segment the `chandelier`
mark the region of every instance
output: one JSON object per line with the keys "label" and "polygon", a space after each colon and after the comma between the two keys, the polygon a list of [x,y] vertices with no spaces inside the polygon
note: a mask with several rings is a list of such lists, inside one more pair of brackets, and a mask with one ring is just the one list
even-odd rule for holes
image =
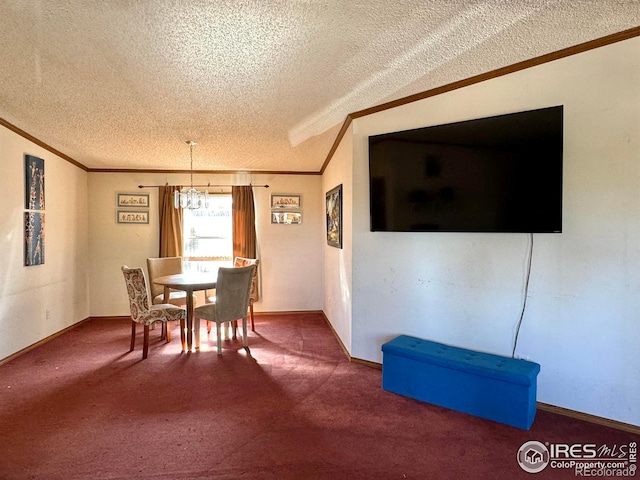
{"label": "chandelier", "polygon": [[193,181],[193,147],[198,144],[193,141],[186,141],[190,148],[190,157],[191,161],[190,168],[190,188],[183,187],[180,191],[175,190],[174,197],[174,204],[175,208],[191,209],[208,208],[208,190],[201,192],[194,188]]}

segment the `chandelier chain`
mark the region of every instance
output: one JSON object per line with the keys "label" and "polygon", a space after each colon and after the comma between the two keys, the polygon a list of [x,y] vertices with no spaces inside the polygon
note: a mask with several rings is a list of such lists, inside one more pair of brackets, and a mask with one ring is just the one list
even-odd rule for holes
{"label": "chandelier chain", "polygon": [[194,143],[193,142],[189,142],[190,148],[190,178],[191,188],[193,188],[193,147]]}

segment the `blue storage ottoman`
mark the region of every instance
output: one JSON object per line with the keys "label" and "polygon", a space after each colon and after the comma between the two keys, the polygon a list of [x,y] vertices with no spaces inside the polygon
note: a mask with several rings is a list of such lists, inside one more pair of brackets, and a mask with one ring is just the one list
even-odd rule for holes
{"label": "blue storage ottoman", "polygon": [[382,386],[384,390],[527,430],[532,426],[536,411],[537,376],[541,366],[533,362],[469,350],[408,336],[402,335],[382,345],[383,357]]}

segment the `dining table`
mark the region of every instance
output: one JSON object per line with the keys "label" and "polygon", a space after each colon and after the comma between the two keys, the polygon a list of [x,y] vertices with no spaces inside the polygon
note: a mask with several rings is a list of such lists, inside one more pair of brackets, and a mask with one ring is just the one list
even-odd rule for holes
{"label": "dining table", "polygon": [[168,298],[168,289],[182,290],[186,292],[186,304],[187,308],[186,323],[186,346],[184,340],[182,346],[182,350],[189,352],[193,350],[195,336],[195,349],[198,350],[200,346],[199,337],[199,332],[194,332],[194,308],[193,293],[196,291],[212,289],[216,288],[217,278],[217,273],[183,273],[164,276],[153,279],[154,283],[164,286],[165,290],[165,298]]}

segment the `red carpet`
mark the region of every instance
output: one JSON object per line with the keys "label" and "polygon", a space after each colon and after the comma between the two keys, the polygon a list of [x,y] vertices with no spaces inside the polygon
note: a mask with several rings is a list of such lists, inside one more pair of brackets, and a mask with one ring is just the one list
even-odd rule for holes
{"label": "red carpet", "polygon": [[640,441],[640,436],[541,411],[528,432],[402,397],[381,390],[381,371],[349,362],[320,314],[257,316],[255,333],[249,334],[251,357],[245,354],[239,341],[226,341],[221,358],[215,352],[215,330],[208,340],[203,327],[203,351],[181,355],[177,327],[170,345],[159,340],[160,329],[153,330],[148,360],[141,361],[141,336],[136,351],[128,353],[130,321],[107,319],[93,319],[0,367],[0,480],[29,479],[351,479],[430,479],[575,478],[574,471],[548,468],[537,474],[525,473],[516,462],[517,450],[526,441],[620,445]]}

